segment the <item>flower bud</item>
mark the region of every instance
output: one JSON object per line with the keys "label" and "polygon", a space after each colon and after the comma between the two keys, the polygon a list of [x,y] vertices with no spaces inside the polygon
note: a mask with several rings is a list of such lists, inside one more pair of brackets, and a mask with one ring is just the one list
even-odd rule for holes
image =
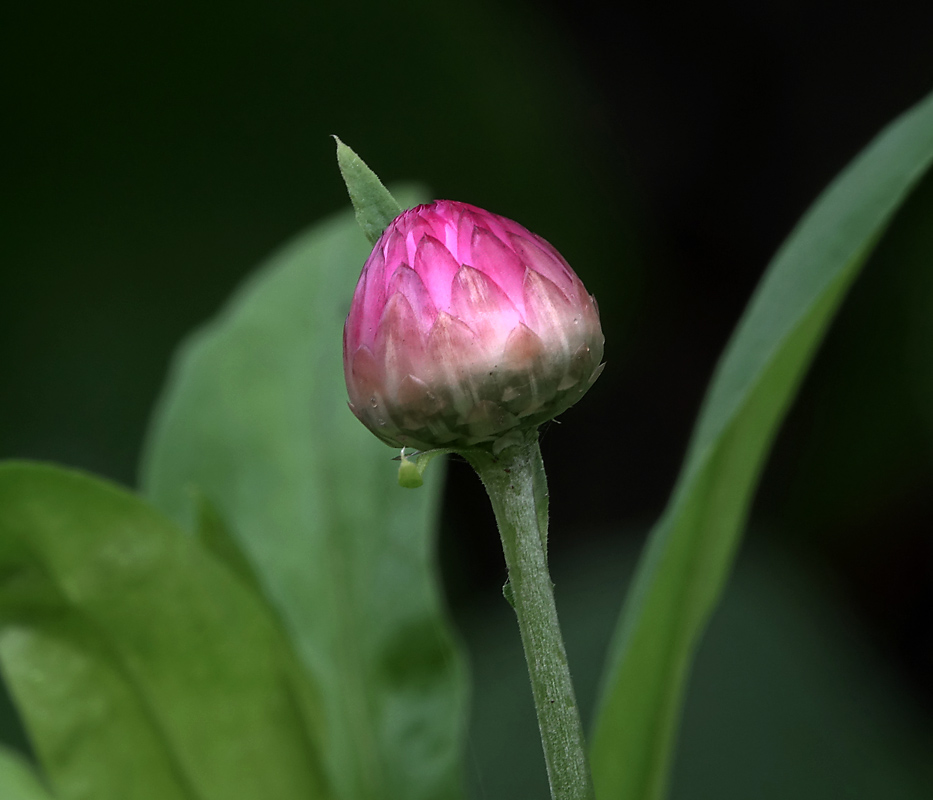
{"label": "flower bud", "polygon": [[351,410],[378,438],[396,447],[459,449],[494,444],[508,434],[535,427],[565,410],[585,393],[599,375],[604,342],[595,301],[565,260],[549,243],[513,221],[461,202],[437,201],[404,211],[383,232],[363,268],[344,329],[344,365]]}

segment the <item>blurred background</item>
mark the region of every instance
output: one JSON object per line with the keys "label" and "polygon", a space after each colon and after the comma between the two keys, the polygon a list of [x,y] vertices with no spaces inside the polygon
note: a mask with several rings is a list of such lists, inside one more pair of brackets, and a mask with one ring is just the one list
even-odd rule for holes
{"label": "blurred background", "polygon": [[[407,0],[394,3],[228,2],[90,3],[16,4],[3,11],[4,155],[2,160],[4,264],[0,308],[0,456],[48,459],[85,468],[132,486],[146,424],[177,341],[213,313],[252,267],[301,228],[347,204],[328,135],[340,134],[387,182],[416,179],[436,196],[466,201],[518,220],[557,245],[599,300],[606,337],[606,372],[585,400],[545,430],[543,444],[552,490],[552,556],[572,665],[585,709],[592,705],[602,657],[639,545],[666,502],[715,361],[773,252],[826,183],[889,121],[933,88],[933,6],[896,0],[852,6],[839,2],[616,4],[476,0],[468,6]],[[933,220],[933,179],[927,178],[891,227],[838,317],[778,441],[762,485],[735,578],[703,646],[691,684],[673,789],[675,798],[929,797],[933,791]],[[544,797],[546,785],[515,625],[500,593],[505,571],[492,519],[477,481],[463,463],[450,466],[440,547],[450,605],[470,651],[476,683],[468,772],[476,798]],[[9,710],[5,738],[23,745]]]}

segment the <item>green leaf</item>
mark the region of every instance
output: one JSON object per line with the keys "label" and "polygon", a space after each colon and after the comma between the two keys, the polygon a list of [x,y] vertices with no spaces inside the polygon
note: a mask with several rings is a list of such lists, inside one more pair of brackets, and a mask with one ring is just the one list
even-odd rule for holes
{"label": "green leaf", "polygon": [[30,764],[20,755],[6,748],[0,747],[0,797],[4,800],[52,800],[52,796],[39,778]]}
{"label": "green leaf", "polygon": [[51,466],[10,462],[0,467],[0,662],[31,738],[58,797],[68,800],[199,800],[272,797],[326,798],[315,745],[320,717],[297,664],[271,615],[256,595],[193,540],[135,496],[99,480]]}
{"label": "green leaf", "polygon": [[684,466],[668,507],[652,533],[623,610],[605,679],[592,747],[594,778],[600,800],[646,800],[663,797],[685,683],[697,643],[726,580],[768,448],[836,308],[890,219],[933,159],[933,95],[888,127],[824,192],[778,252],[749,305],[718,366],[698,420]]}
{"label": "green leaf", "polygon": [[344,180],[355,212],[357,221],[371,245],[375,244],[386,227],[401,213],[403,209],[375,174],[355,152],[335,136],[339,169]]}
{"label": "green leaf", "polygon": [[201,493],[193,491],[196,507],[196,538],[204,548],[222,562],[249,587],[260,595],[264,593],[251,564],[236,540],[232,536],[228,526],[212,503]]}
{"label": "green leaf", "polygon": [[351,799],[443,800],[462,796],[460,760],[465,719],[465,671],[445,619],[436,581],[434,534],[443,470],[436,464],[417,492],[397,487],[394,451],[378,441],[348,411],[341,356],[341,328],[368,249],[349,211],[310,229],[270,260],[220,314],[181,349],[156,416],[143,469],[143,483],[150,498],[191,531],[198,515],[190,487],[207,497],[252,566],[252,570],[324,695],[328,736],[325,758],[337,797]]}
{"label": "green leaf", "polygon": [[[894,664],[879,658],[877,645],[842,604],[843,596],[792,547],[784,553],[770,521],[767,537],[750,536],[697,654],[684,710],[669,796],[675,800],[929,800],[933,795],[929,716],[916,691],[911,694]],[[474,796],[479,800],[519,800],[548,797],[548,780],[541,766],[541,750],[522,648],[514,634],[514,613],[492,595],[463,609],[460,625],[471,652],[475,686],[470,742]],[[595,699],[600,661],[617,615],[622,580],[634,571],[636,530],[596,530],[580,537],[586,544],[554,561],[552,574],[562,597],[560,616],[578,698],[585,708]]]}

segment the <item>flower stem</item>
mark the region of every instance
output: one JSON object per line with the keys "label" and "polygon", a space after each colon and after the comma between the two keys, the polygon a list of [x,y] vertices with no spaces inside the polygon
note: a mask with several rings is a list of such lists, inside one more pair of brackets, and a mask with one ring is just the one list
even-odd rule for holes
{"label": "flower stem", "polygon": [[582,726],[572,684],[564,645],[558,622],[552,584],[547,565],[547,488],[536,431],[524,441],[504,449],[497,457],[485,451],[470,451],[462,453],[478,473],[490,497],[502,540],[508,572],[512,603],[517,615],[534,698],[549,780],[552,800],[593,800],[595,796],[586,755]]}

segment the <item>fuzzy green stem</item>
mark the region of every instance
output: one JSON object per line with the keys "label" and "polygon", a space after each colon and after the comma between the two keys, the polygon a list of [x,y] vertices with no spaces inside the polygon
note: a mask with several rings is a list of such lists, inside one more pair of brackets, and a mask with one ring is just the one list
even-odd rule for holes
{"label": "fuzzy green stem", "polygon": [[594,793],[585,747],[583,732],[557,616],[552,584],[547,565],[547,489],[536,431],[521,443],[506,448],[497,457],[482,450],[463,453],[478,473],[491,499],[504,549],[512,601],[518,620],[535,703],[549,780],[552,800],[594,800]]}

